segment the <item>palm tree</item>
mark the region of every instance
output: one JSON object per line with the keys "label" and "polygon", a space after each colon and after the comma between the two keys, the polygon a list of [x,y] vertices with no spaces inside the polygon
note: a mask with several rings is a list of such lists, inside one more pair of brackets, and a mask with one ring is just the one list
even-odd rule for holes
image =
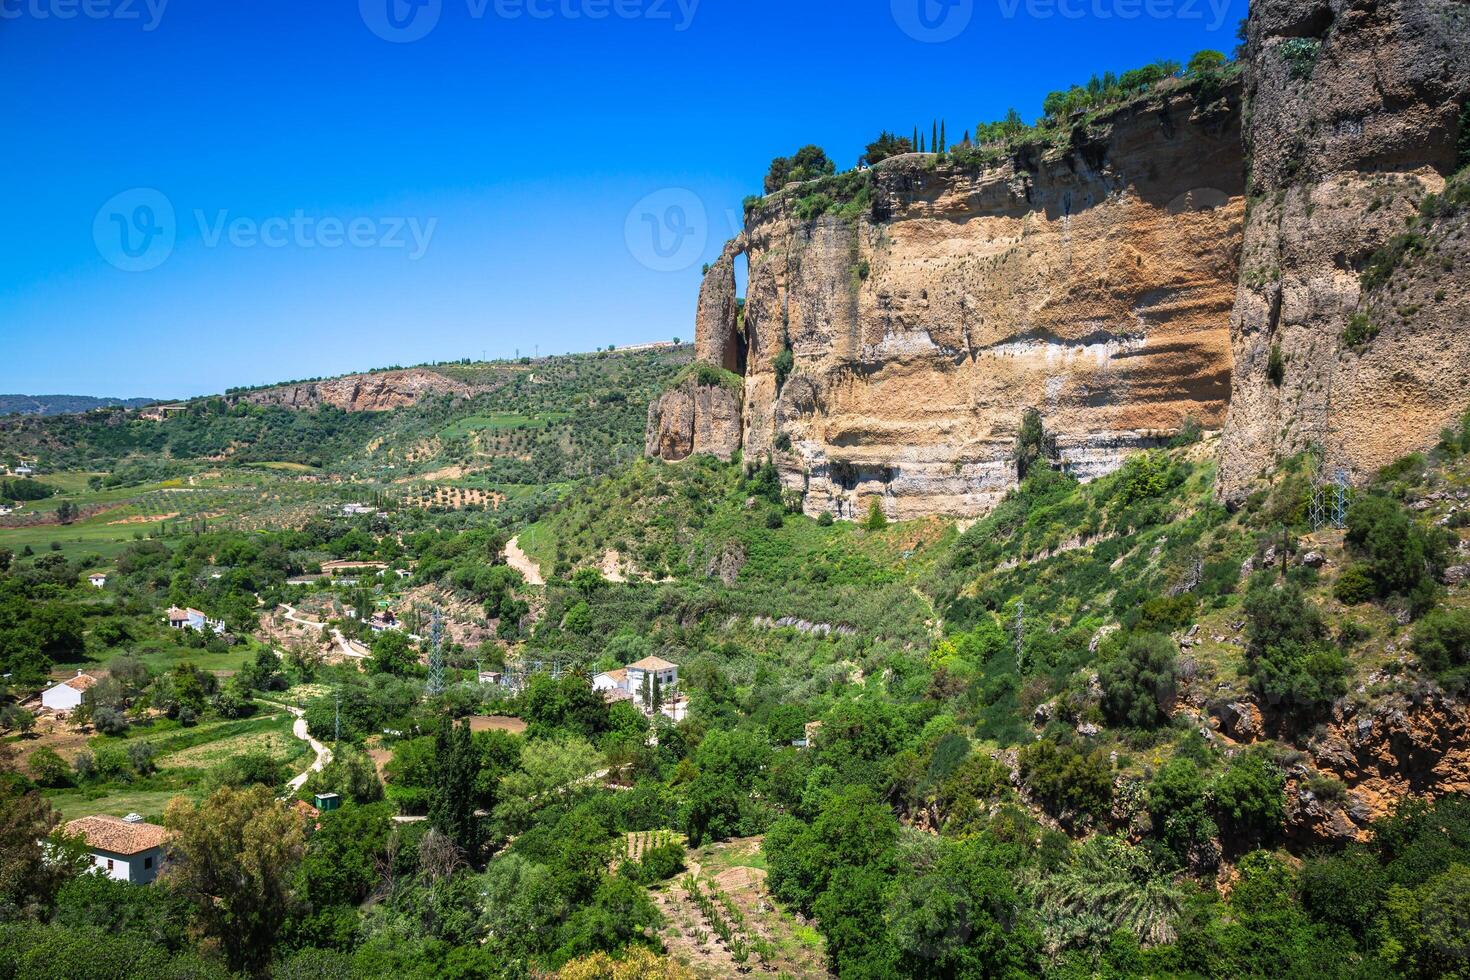
{"label": "palm tree", "polygon": [[1051,951],[1105,941],[1107,936],[1121,928],[1130,931],[1144,946],[1166,944],[1176,939],[1176,924],[1188,893],[1173,875],[1163,873],[1144,849],[1130,847],[1117,837],[1099,836],[1083,844],[1070,864],[1035,883],[1033,888]]}

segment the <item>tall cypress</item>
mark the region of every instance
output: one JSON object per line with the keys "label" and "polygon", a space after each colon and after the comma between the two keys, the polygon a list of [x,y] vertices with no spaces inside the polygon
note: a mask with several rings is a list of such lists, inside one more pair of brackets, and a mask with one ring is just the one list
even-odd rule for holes
{"label": "tall cypress", "polygon": [[920,146],[920,139],[917,125],[915,125],[913,131],[913,136],[911,144],[911,150],[918,150]]}
{"label": "tall cypress", "polygon": [[947,151],[947,138],[944,121],[940,121],[938,152],[943,153]]}
{"label": "tall cypress", "polygon": [[939,145],[938,126],[937,121],[931,121],[931,134],[930,145],[934,152],[939,152]]}
{"label": "tall cypress", "polygon": [[428,814],[431,826],[452,840],[472,862],[477,859],[480,846],[480,824],[476,814],[475,785],[479,767],[468,722],[457,724],[450,716],[444,715],[435,737],[435,756],[433,766],[433,791]]}

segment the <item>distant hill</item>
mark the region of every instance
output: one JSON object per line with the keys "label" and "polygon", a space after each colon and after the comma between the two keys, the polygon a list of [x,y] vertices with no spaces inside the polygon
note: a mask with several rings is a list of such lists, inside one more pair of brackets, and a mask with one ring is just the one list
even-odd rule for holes
{"label": "distant hill", "polygon": [[138,408],[155,403],[158,399],[143,398],[123,399],[76,395],[36,395],[2,394],[0,398],[0,415],[29,415],[50,416],[84,412],[95,408],[108,407]]}

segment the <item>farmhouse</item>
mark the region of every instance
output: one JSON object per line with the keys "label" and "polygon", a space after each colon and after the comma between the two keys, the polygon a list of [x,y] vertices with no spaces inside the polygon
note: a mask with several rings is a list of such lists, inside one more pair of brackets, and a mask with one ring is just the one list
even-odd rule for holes
{"label": "farmhouse", "polygon": [[97,683],[98,679],[79,670],[75,676],[52,687],[41,694],[42,708],[60,712],[70,712],[80,706],[85,691]]}
{"label": "farmhouse", "polygon": [[135,884],[148,884],[156,878],[163,859],[167,832],[163,827],[147,823],[136,813],[123,818],[101,815],[80,818],[65,825],[65,833],[83,838],[96,866],[111,878]]}
{"label": "farmhouse", "polygon": [[107,579],[107,574],[98,572],[88,575],[88,582],[95,588],[101,589],[106,587]]}
{"label": "farmhouse", "polygon": [[678,666],[659,657],[649,656],[620,669],[599,673],[593,680],[593,689],[601,692],[608,701],[632,700],[641,705],[646,714],[661,713],[677,722],[682,721],[687,713],[687,699],[676,691],[678,680]]}
{"label": "farmhouse", "polygon": [[202,633],[206,628],[217,633],[222,633],[226,630],[223,621],[208,618],[205,613],[193,608],[180,609],[172,606],[167,613],[167,622],[170,627],[176,629],[192,629]]}

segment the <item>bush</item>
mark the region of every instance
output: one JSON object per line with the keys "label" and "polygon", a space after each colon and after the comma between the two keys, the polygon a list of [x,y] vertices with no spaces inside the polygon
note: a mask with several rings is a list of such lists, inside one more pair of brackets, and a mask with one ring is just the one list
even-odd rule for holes
{"label": "bush", "polygon": [[1270,350],[1267,368],[1267,378],[1273,386],[1280,387],[1283,383],[1285,378],[1286,360],[1279,344],[1273,344]]}
{"label": "bush", "polygon": [[1357,349],[1364,347],[1377,337],[1379,328],[1366,313],[1359,312],[1352,315],[1342,336],[1343,343],[1350,348]]}
{"label": "bush", "polygon": [[1436,674],[1443,674],[1470,665],[1470,609],[1437,609],[1426,616],[1417,627],[1411,646],[1424,669]]}
{"label": "bush", "polygon": [[1377,587],[1370,566],[1363,562],[1357,562],[1345,567],[1334,586],[1334,596],[1341,602],[1347,605],[1359,605],[1372,599],[1376,593]]}
{"label": "bush", "polygon": [[34,751],[26,764],[36,783],[47,788],[57,788],[71,784],[72,771],[64,759],[53,749],[48,746],[42,746]]}
{"label": "bush", "polygon": [[1284,820],[1284,775],[1257,750],[1236,757],[1214,783],[1211,794],[1224,827],[1240,844],[1260,843],[1274,838]]}
{"label": "bush", "polygon": [[1158,633],[1131,634],[1116,656],[1104,663],[1099,671],[1103,692],[1103,710],[1110,723],[1145,729],[1154,729],[1167,724],[1177,690],[1177,650],[1172,640]]}
{"label": "bush", "polygon": [[1107,754],[1100,748],[1089,753],[1044,739],[1022,749],[1019,754],[1020,773],[1026,785],[1055,815],[1068,811],[1078,814],[1101,816],[1111,807],[1113,786],[1111,763]]}
{"label": "bush", "polygon": [[880,502],[877,498],[872,498],[870,503],[868,512],[861,525],[864,529],[870,531],[878,531],[887,527],[888,521]]}
{"label": "bush", "polygon": [[1364,556],[1378,595],[1384,597],[1397,595],[1408,599],[1414,614],[1421,615],[1432,606],[1437,596],[1437,577],[1443,565],[1446,550],[1442,531],[1428,532],[1419,526],[1396,501],[1377,494],[1360,498],[1349,510],[1346,540],[1350,547]]}
{"label": "bush", "polygon": [[817,517],[817,523],[819,527],[831,527],[835,522],[833,515],[829,512],[825,511]]}

